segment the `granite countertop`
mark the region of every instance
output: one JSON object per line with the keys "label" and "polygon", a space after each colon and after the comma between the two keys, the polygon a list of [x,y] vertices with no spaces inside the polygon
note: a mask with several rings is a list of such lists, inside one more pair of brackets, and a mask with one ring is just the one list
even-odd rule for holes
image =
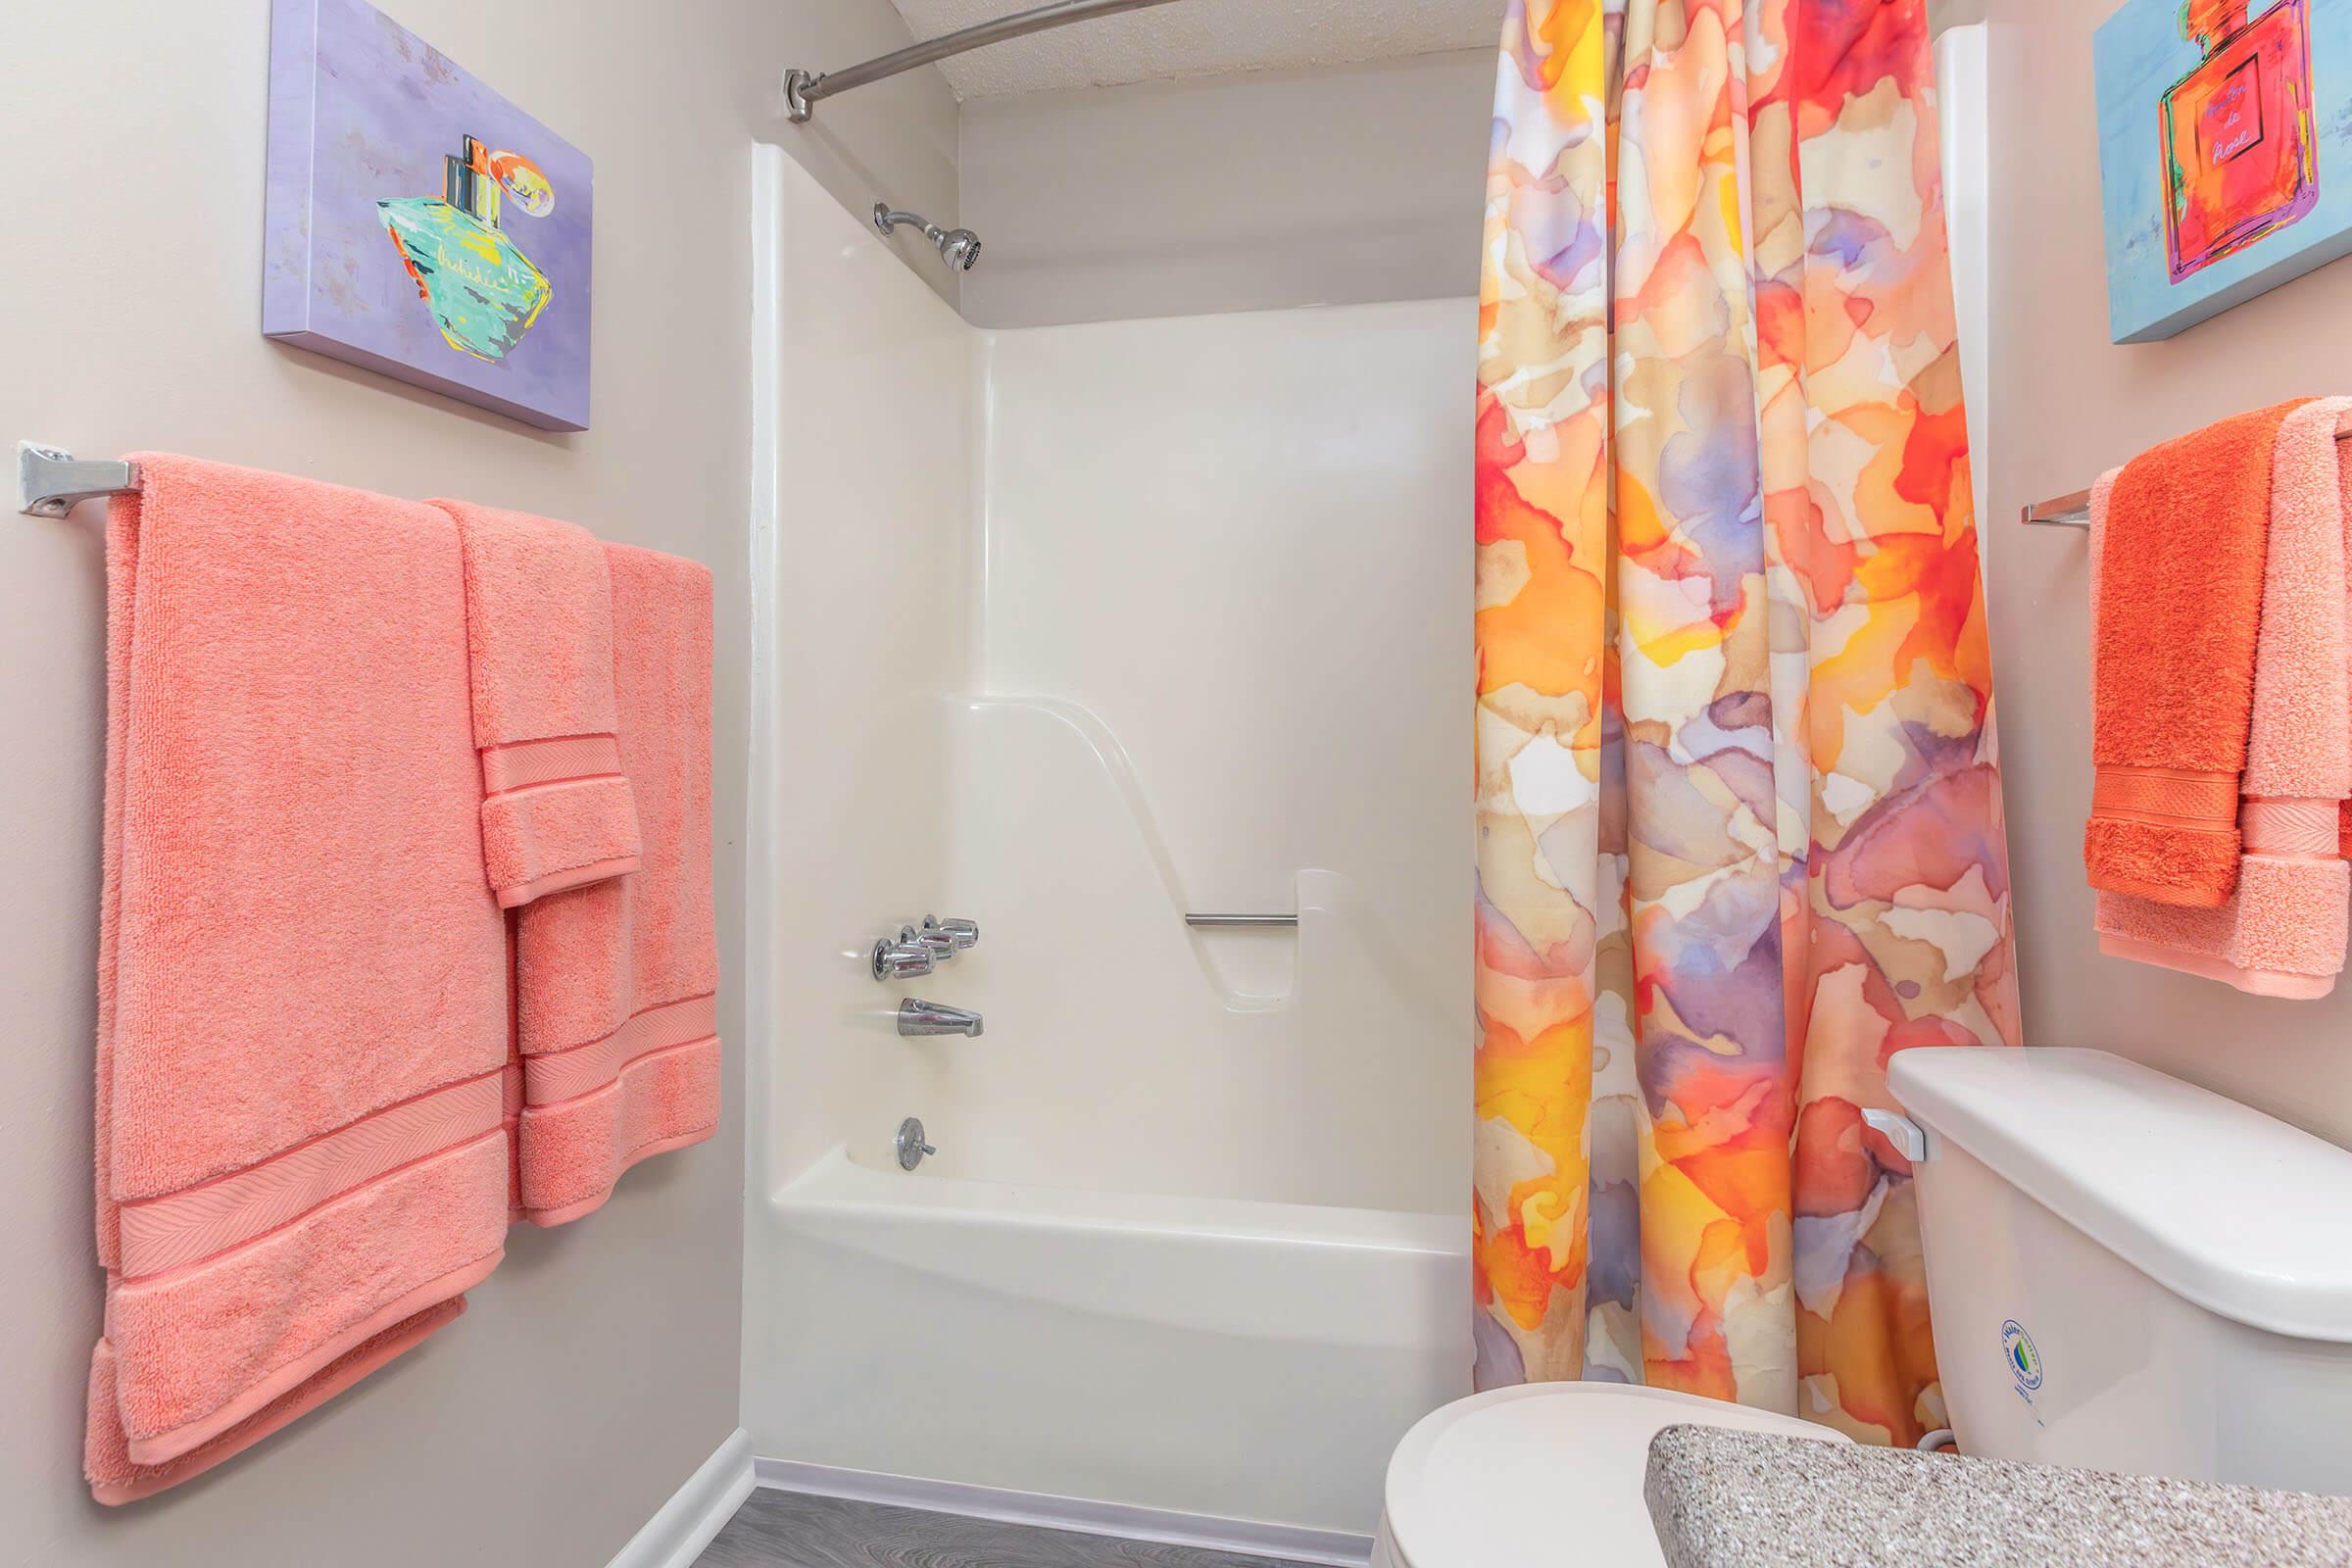
{"label": "granite countertop", "polygon": [[1669,1568],[2344,1568],[2352,1563],[2352,1498],[2316,1495],[1680,1426],[1661,1431],[1651,1445],[1644,1494]]}

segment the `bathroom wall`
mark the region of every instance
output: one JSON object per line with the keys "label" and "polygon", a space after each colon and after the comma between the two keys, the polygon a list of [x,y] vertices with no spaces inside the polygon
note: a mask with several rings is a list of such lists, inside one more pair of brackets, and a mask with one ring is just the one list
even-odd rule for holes
{"label": "bathroom wall", "polygon": [[[1472,450],[1461,391],[1475,381],[1474,298],[1030,328],[988,334],[982,675],[993,698],[1051,698],[1074,723],[1001,709],[968,714],[959,758],[975,774],[957,793],[956,884],[1021,902],[1011,945],[992,955],[991,990],[1030,1014],[998,1048],[995,1160],[1053,1146],[1081,1104],[1098,1104],[1123,1129],[1120,1156],[1087,1184],[1426,1212],[1450,1209],[1467,1156],[1466,1120],[1441,1111],[1464,1087],[1456,1033],[1470,1006],[1463,919],[1471,893],[1471,816],[1461,789],[1472,581],[1454,519],[1471,485]],[[1301,932],[1186,933],[1184,911],[1303,912]],[[1025,899],[1021,862],[1064,868]],[[1014,808],[1004,786],[1025,773],[1034,804]],[[1109,1019],[1118,1019],[1116,1051],[1084,1046]],[[1241,996],[1283,1000],[1278,1011],[1251,1018]],[[1033,1163],[1014,1179],[1053,1179]]]}
{"label": "bathroom wall", "polygon": [[1990,606],[2027,1028],[2032,1043],[2095,1047],[2136,1057],[2352,1146],[2352,985],[2322,1004],[2254,1000],[2218,985],[2098,956],[2080,853],[2090,789],[2085,533],[2019,525],[2022,505],[2075,490],[2152,444],[2230,414],[2295,396],[2352,392],[2352,265],[2327,267],[2163,343],[2119,347],[2109,342],[2091,72],[2091,33],[2114,9],[2113,0],[1991,0],[1990,73],[1993,179],[1991,493],[1983,511],[1992,567]]}
{"label": "bathroom wall", "polygon": [[90,1241],[90,1087],[102,735],[103,590],[97,509],[61,523],[0,515],[0,702],[11,759],[0,774],[0,858],[11,895],[0,926],[0,976],[13,1072],[0,1104],[0,1562],[46,1564],[526,1564],[588,1568],[606,1561],[738,1424],[746,769],[751,708],[748,536],[752,149],[756,137],[781,138],[845,202],[863,207],[880,191],[953,212],[955,104],[936,75],[921,74],[829,105],[815,131],[789,131],[767,116],[771,75],[795,58],[831,66],[906,42],[888,0],[686,0],[669,5],[385,0],[388,11],[577,143],[596,160],[599,215],[594,430],[552,437],[269,343],[258,335],[267,0],[89,0],[70,7],[0,7],[0,170],[10,194],[0,295],[0,443],[37,436],[93,456],[163,447],[415,496],[449,493],[573,517],[603,534],[702,559],[718,572],[718,868],[729,1118],[714,1142],[639,1168],[605,1211],[562,1232],[515,1231],[507,1262],[450,1331],[257,1450],[167,1495],[113,1512],[91,1504],[79,1476],[84,1376],[101,1296]]}
{"label": "bathroom wall", "polygon": [[[974,324],[994,328],[1293,307],[1475,296],[1496,52],[1476,49],[1336,68],[1261,72],[968,100],[962,107],[961,167],[963,218],[987,238],[987,260],[962,281],[961,309]],[[1929,0],[1935,30],[1983,19],[1986,0]]]}
{"label": "bathroom wall", "polygon": [[977,324],[993,327],[1476,295],[1487,148],[1497,56],[1488,49],[1320,70],[1267,72],[967,101],[963,108],[962,162],[964,217],[988,239],[987,259],[963,283],[963,311]]}

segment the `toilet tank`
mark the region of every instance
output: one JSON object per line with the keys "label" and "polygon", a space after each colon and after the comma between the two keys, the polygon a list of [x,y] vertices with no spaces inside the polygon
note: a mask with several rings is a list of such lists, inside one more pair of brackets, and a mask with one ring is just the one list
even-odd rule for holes
{"label": "toilet tank", "polygon": [[2352,1153],[2238,1103],[2100,1052],[2036,1048],[1905,1050],[1890,1062],[1889,1087],[1926,1138],[1915,1169],[1936,1350],[1956,1441],[1970,1454],[2352,1495]]}

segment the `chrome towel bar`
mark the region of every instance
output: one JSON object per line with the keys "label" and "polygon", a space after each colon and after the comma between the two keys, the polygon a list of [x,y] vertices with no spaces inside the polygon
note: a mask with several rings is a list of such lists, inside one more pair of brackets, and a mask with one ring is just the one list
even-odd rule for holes
{"label": "chrome towel bar", "polygon": [[77,502],[137,490],[140,481],[136,465],[126,461],[77,461],[69,452],[28,441],[20,441],[18,448],[18,510],[27,517],[64,518]]}
{"label": "chrome towel bar", "polygon": [[1247,928],[1297,927],[1299,917],[1296,914],[1264,913],[1188,913],[1184,917],[1188,928]]}
{"label": "chrome towel bar", "polygon": [[[2091,492],[2086,489],[2026,506],[2022,511],[2021,521],[2027,525],[2088,528]],[[2352,430],[2337,434],[2338,443],[2352,441]]]}

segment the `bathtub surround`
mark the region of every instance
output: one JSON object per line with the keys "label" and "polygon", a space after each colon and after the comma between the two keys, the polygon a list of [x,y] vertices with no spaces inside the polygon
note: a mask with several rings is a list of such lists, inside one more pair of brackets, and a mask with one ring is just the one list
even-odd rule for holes
{"label": "bathtub surround", "polygon": [[507,1023],[503,920],[483,882],[466,684],[465,594],[455,523],[431,506],[162,454],[140,454],[142,489],[111,504],[107,818],[96,1079],[98,1255],[109,1277],[105,1331],[93,1359],[85,1466],[100,1501],[122,1502],[181,1482],[339,1389],[355,1349],[414,1345],[448,1316],[398,1327],[460,1297],[504,1257],[509,1162],[501,1128]]}
{"label": "bathtub surround", "polygon": [[621,771],[612,687],[612,597],[604,545],[573,524],[454,501],[436,500],[457,525],[464,563],[470,703],[484,797],[481,811],[486,872],[501,908],[514,908],[546,894],[636,871],[642,862],[637,816],[628,777]]}
{"label": "bathtub surround", "polygon": [[711,572],[701,564],[626,546],[606,546],[612,589],[618,765],[632,784],[645,834],[644,867],[637,873],[548,895],[514,915],[516,1022],[523,1094],[516,1139],[520,1201],[526,1217],[542,1227],[567,1223],[602,1207],[621,1175],[640,1160],[701,1142],[715,1130],[720,1102],[716,996],[719,978],[711,898]]}
{"label": "bathtub surround", "polygon": [[[2352,692],[2348,692],[2347,496],[2352,480],[2336,437],[2352,400],[2323,398],[2287,414],[2277,433],[2267,533],[2260,561],[2262,589],[2247,709],[2244,772],[2230,791],[2229,827],[2242,839],[2228,895],[2218,906],[2183,906],[2180,898],[2148,899],[2102,889],[2095,904],[2101,953],[2219,980],[2254,995],[2307,1001],[2328,995],[2344,965],[2352,888],[2339,841],[2347,795],[2352,795]],[[2115,531],[2114,497],[2128,469],[2105,475],[2092,490],[2090,616],[2098,637],[2092,678],[2094,712],[2106,712],[2117,662],[2137,659],[2153,631],[2105,592],[2106,564],[2127,558],[2131,548]],[[2138,628],[2138,638],[2116,636],[2119,619]],[[2202,684],[2203,672],[2175,670]]]}
{"label": "bathtub surround", "polygon": [[[1458,390],[1474,369],[1474,299],[976,332],[891,260],[871,224],[779,163],[761,300],[774,505],[756,574],[776,668],[823,673],[773,684],[756,777],[768,837],[757,1051],[743,1410],[763,1458],[1368,1537],[1386,1453],[1415,1418],[1468,1388],[1459,1305],[1468,1260],[1454,1210],[1470,1152],[1450,1037],[1470,1004],[1456,913],[1464,882],[1459,757],[1419,740],[1459,723],[1472,564],[1436,518],[1458,514],[1472,460]],[[862,955],[925,908],[979,919],[984,941],[913,987],[878,987]],[[986,1015],[984,1038],[900,1039],[896,1011],[906,993]],[[1191,931],[1187,910],[1297,912],[1297,929]],[[940,1152],[905,1173],[892,1140],[911,1114]],[[805,735],[840,737],[813,766]]]}
{"label": "bathtub surround", "polygon": [[[1942,1423],[1907,1161],[1859,1122],[1862,1109],[1890,1106],[1883,1063],[1903,1047],[2013,1044],[2019,1032],[1988,663],[1939,189],[1927,19],[1917,0],[1857,10],[1788,0],[1749,22],[1760,55],[1700,12],[1669,30],[1667,8],[1633,0],[1620,32],[1593,7],[1524,0],[1507,15],[1490,195],[1480,397],[1477,1322],[1481,1385],[1586,1376],[1642,1382],[1807,1415],[1873,1442],[1908,1444]],[[1622,135],[1624,180],[1605,179],[1608,129]]]}
{"label": "bathtub surround", "polygon": [[2092,681],[2094,790],[2083,854],[2091,887],[2162,904],[2211,907],[2224,904],[2235,886],[2239,861],[2238,801],[2254,703],[2257,638],[2265,607],[2264,566],[2274,509],[2275,451],[2280,424],[2297,405],[2282,404],[2227,418],[2144,452],[2101,487],[2105,506],[2093,545],[2101,564]]}

